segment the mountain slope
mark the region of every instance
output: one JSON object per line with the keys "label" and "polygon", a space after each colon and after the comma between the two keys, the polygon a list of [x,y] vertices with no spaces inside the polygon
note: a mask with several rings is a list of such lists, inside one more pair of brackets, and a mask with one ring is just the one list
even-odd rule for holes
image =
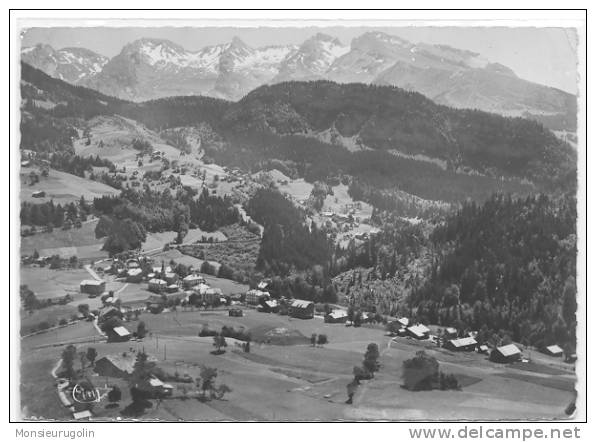
{"label": "mountain slope", "polygon": [[333,62],[348,51],[350,48],[345,46],[337,39],[322,33],[318,33],[304,42],[300,47],[290,53],[281,63],[278,75],[271,81],[274,83],[295,80],[303,81],[308,80],[325,79],[327,71]]}
{"label": "mountain slope", "polygon": [[81,48],[65,48],[58,50],[54,50],[51,46],[43,44],[39,44],[32,47],[23,48],[21,55],[23,61],[41,70],[54,77],[68,82],[74,84],[82,84],[89,78],[99,73],[108,61],[108,58],[87,49]]}
{"label": "mountain slope", "polygon": [[267,82],[277,74],[279,62],[293,49],[285,46],[253,49],[236,37],[228,44],[206,47],[196,52],[191,52],[167,40],[149,39],[140,39],[125,46],[122,51],[108,62],[100,73],[86,82],[87,86],[108,94],[135,101],[140,101],[171,96],[188,95],[206,95],[225,98],[237,99],[256,87]]}
{"label": "mountain slope", "polygon": [[355,144],[363,150],[370,149],[387,151],[404,156],[420,155],[441,161],[450,170],[473,170],[487,175],[523,178],[542,183],[555,181],[575,169],[575,151],[537,123],[519,118],[507,118],[479,111],[460,110],[438,105],[421,95],[396,88],[352,84],[342,85],[325,81],[307,83],[292,82],[259,88],[231,107],[223,117],[222,124],[242,130],[268,131],[281,135],[301,135],[321,139],[321,134],[333,132],[338,145],[348,147]]}

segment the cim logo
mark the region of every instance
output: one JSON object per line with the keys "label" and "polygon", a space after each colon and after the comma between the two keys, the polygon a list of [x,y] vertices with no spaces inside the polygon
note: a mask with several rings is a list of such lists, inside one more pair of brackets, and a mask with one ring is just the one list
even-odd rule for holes
{"label": "cim logo", "polygon": [[100,402],[100,392],[89,383],[84,384],[76,384],[72,391],[72,395],[75,402],[82,403],[87,403]]}

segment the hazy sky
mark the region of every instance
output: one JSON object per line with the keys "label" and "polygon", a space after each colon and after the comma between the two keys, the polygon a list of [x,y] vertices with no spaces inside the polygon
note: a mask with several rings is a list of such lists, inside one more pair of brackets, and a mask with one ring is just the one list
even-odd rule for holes
{"label": "hazy sky", "polygon": [[519,77],[538,83],[555,87],[573,93],[577,93],[577,37],[575,30],[562,28],[450,27],[332,27],[261,27],[257,28],[237,27],[147,27],[111,28],[106,27],[84,28],[32,28],[22,31],[22,46],[29,46],[39,43],[46,43],[57,49],[65,47],[84,47],[109,57],[117,55],[125,44],[143,37],[164,38],[172,41],[189,50],[197,50],[205,46],[229,42],[235,35],[253,47],[271,45],[298,44],[318,32],[333,35],[347,45],[355,37],[367,31],[377,30],[401,37],[414,42],[439,43],[480,53],[491,61],[501,63],[513,69]]}

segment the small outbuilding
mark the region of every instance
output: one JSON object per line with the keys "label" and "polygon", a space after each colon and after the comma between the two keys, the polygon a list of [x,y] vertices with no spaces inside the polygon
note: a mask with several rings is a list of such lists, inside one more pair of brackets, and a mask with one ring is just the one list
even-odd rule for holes
{"label": "small outbuilding", "polygon": [[444,336],[443,334],[444,339],[448,340],[452,340],[457,338],[458,334],[458,330],[452,327],[448,327],[444,329]]}
{"label": "small outbuilding", "polygon": [[543,352],[544,353],[550,356],[556,357],[560,357],[563,356],[563,350],[560,346],[556,345],[552,345],[544,347]]}

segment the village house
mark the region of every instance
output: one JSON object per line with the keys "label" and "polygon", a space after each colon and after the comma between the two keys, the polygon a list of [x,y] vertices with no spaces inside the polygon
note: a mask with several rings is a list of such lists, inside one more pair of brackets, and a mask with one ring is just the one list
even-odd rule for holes
{"label": "village house", "polygon": [[489,357],[491,361],[501,363],[510,363],[515,362],[521,360],[521,351],[515,344],[509,344],[504,346],[498,347],[491,352]]}
{"label": "village house", "polygon": [[101,280],[96,280],[83,280],[80,284],[80,289],[81,293],[84,293],[95,296],[101,295],[105,290],[105,281]]}
{"label": "village house", "polygon": [[421,324],[417,324],[409,327],[406,330],[408,335],[416,339],[422,340],[427,339],[429,338],[430,334],[430,330],[425,326]]}
{"label": "village house", "polygon": [[187,276],[181,281],[183,282],[183,286],[188,289],[196,286],[202,283],[206,283],[203,277],[199,275],[193,274],[192,274]]}
{"label": "village house", "polygon": [[46,192],[42,190],[37,190],[39,191],[35,191],[32,193],[32,197],[37,198],[42,198],[46,196]]}
{"label": "village house", "polygon": [[288,311],[289,316],[296,318],[305,319],[310,319],[314,318],[314,303],[310,301],[296,299],[291,302]]}

